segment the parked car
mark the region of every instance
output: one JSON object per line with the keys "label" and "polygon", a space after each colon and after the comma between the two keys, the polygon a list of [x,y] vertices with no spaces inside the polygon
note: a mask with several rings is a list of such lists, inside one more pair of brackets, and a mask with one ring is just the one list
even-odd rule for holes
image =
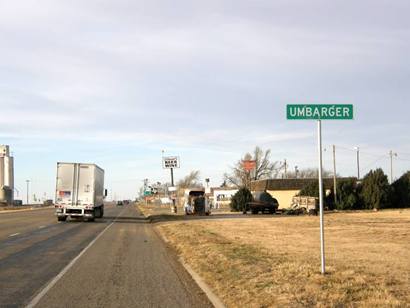
{"label": "parked car", "polygon": [[13,200],[13,206],[22,206],[23,205],[23,201],[21,200],[15,200],[17,199]]}
{"label": "parked car", "polygon": [[43,206],[52,206],[54,204],[52,199],[47,199],[49,200],[45,200],[43,203]]}
{"label": "parked car", "polygon": [[120,201],[117,201],[116,205],[119,206],[123,206],[123,204],[124,206],[123,201],[119,200]]}

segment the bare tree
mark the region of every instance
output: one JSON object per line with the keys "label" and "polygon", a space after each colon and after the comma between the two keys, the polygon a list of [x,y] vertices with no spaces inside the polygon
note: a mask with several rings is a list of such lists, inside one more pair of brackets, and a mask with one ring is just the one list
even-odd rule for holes
{"label": "bare tree", "polygon": [[179,188],[185,188],[202,186],[203,185],[199,182],[200,178],[200,172],[199,170],[196,170],[192,171],[187,175],[176,183]]}
{"label": "bare tree", "polygon": [[[269,150],[263,151],[260,147],[256,146],[252,154],[250,153],[246,153],[243,158],[238,161],[233,167],[231,167],[232,170],[230,174],[226,173],[224,175],[225,182],[233,185],[239,187],[248,186],[251,180],[256,180],[272,178],[277,178],[280,172],[283,167],[279,161],[272,162],[270,157],[272,152]],[[243,161],[247,160],[255,160],[255,168],[250,172],[244,169]]]}

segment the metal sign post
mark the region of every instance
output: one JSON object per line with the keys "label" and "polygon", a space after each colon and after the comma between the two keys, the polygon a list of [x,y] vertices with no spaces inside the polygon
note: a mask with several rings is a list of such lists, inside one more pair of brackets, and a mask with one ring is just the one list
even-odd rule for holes
{"label": "metal sign post", "polygon": [[[179,156],[173,156],[171,157],[164,157],[162,158],[163,168],[166,169],[170,169],[171,177],[171,186],[174,187],[174,176],[173,172],[174,168],[179,168],[180,166]],[[174,198],[172,199],[173,205],[172,211],[175,213],[177,212],[177,208],[175,204],[175,200]]]}
{"label": "metal sign post", "polygon": [[322,168],[322,143],[321,124],[321,120],[317,120],[318,138],[318,170],[319,190],[319,194],[320,226],[320,232],[321,254],[321,273],[325,275],[325,260],[324,237],[324,225],[323,202],[323,191]]}
{"label": "metal sign post", "polygon": [[317,120],[318,148],[318,170],[319,192],[320,228],[321,261],[321,273],[325,275],[325,254],[324,231],[324,212],[323,197],[322,160],[322,143],[321,120],[353,120],[353,105],[349,104],[318,104],[289,104],[287,107],[287,120]]}

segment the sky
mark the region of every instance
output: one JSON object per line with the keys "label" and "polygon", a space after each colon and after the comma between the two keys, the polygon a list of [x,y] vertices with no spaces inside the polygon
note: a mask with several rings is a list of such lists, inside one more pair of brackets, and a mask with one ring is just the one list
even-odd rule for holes
{"label": "sky", "polygon": [[192,170],[200,170],[202,180],[209,177],[213,186],[219,186],[232,165],[257,145],[272,152],[272,161],[287,160],[290,170],[317,167],[317,134],[315,121],[286,121],[286,104],[353,104],[355,116],[353,121],[323,121],[324,169],[332,169],[332,144],[336,145],[337,173],[342,176],[356,176],[356,147],[360,148],[361,175],[381,166],[390,175],[390,150],[397,154],[393,161],[393,176],[397,177],[410,168],[409,118],[410,70],[410,35],[409,2],[405,0],[388,1],[370,0],[355,1],[235,0],[200,1],[52,0],[0,1],[0,144],[9,144],[15,160],[15,198],[25,199],[26,179],[30,180],[30,192],[38,197],[54,198],[57,161],[96,163],[105,170],[105,182],[110,198],[134,198],[145,177],[152,182],[170,182],[169,170],[162,169],[162,155],[179,155],[182,167],[174,171],[176,181]]}

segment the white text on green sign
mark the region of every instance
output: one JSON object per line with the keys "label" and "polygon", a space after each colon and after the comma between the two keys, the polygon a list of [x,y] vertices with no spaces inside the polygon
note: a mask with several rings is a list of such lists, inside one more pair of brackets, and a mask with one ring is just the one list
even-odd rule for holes
{"label": "white text on green sign", "polygon": [[307,105],[301,104],[287,104],[287,119],[290,120],[349,120],[353,119],[353,105],[349,104],[311,104]]}

